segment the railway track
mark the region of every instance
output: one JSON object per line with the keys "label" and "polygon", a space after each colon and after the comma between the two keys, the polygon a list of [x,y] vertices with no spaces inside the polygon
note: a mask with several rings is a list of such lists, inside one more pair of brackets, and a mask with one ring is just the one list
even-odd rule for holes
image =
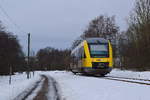
{"label": "railway track", "polygon": [[106,77],[102,77],[102,78],[110,80],[120,81],[129,83],[133,83],[143,85],[150,85],[150,80],[145,79],[131,78],[123,77],[109,76],[104,76]]}
{"label": "railway track", "polygon": [[[150,80],[146,79],[134,78],[123,77],[113,76],[108,76],[102,77],[98,75],[97,77],[97,75],[95,76],[94,77],[99,78],[110,80],[121,81],[119,82],[133,83],[143,85],[150,85]],[[93,76],[87,76],[89,77],[93,77]],[[84,74],[83,76],[85,76]]]}
{"label": "railway track", "polygon": [[128,79],[141,81],[145,81],[150,82],[150,80],[148,79],[135,78],[132,78],[122,77],[110,76],[105,76],[108,77],[117,78]]}

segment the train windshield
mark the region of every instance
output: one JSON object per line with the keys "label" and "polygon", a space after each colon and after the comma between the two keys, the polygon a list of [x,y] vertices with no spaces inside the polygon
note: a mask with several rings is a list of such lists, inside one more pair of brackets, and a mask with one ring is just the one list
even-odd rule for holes
{"label": "train windshield", "polygon": [[108,57],[109,56],[108,49],[108,44],[91,44],[89,45],[91,57],[94,58],[101,58]]}

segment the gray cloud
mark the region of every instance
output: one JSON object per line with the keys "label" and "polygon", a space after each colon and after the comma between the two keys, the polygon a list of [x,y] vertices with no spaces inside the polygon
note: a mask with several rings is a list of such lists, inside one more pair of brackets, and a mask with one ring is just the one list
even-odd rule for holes
{"label": "gray cloud", "polygon": [[[78,37],[84,30],[87,26],[90,20],[101,14],[114,15],[116,15],[116,19],[117,23],[121,28],[121,30],[122,30],[126,29],[126,25],[125,18],[129,15],[129,11],[133,8],[134,0],[1,0],[1,2],[0,2],[3,7],[16,23],[26,32],[30,32],[32,35],[32,49],[36,51],[41,48],[45,47],[46,46],[52,46],[58,48],[67,48],[71,46],[72,41]],[[26,33],[22,33],[16,29],[16,27],[11,24],[5,16],[4,14],[0,13],[0,18],[8,29],[18,35],[21,42],[21,43],[26,51]]]}

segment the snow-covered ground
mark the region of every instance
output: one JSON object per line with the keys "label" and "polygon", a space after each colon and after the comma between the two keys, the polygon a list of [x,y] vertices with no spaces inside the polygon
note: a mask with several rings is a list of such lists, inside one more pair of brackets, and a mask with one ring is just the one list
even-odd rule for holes
{"label": "snow-covered ground", "polygon": [[[45,72],[36,72],[35,76],[30,79],[26,79],[26,74],[19,74],[13,75],[12,79],[12,83],[10,86],[8,82],[9,78],[8,76],[0,76],[0,100],[11,100],[16,97],[16,96],[22,92],[27,88],[34,84],[34,83],[40,79],[40,74],[44,74],[48,76],[50,76],[56,80],[58,84],[57,84],[61,98],[63,98],[63,100],[150,100],[150,94],[149,96],[150,90],[150,86],[146,85],[142,85],[133,83],[128,83],[111,80],[103,79],[104,78],[91,77],[79,75],[75,75],[70,72],[64,71],[49,71]],[[135,78],[150,79],[150,72],[137,72],[127,71],[123,71],[116,69],[115,69],[108,75],[115,76],[124,77]],[[49,95],[52,93],[48,93]]]}
{"label": "snow-covered ground", "polygon": [[[150,94],[149,96],[150,90],[150,86],[136,84],[132,83],[128,83],[111,80],[103,79],[104,78],[89,77],[78,75],[74,75],[70,72],[64,72],[56,71],[54,72],[49,72],[48,74],[51,76],[58,82],[62,98],[65,100],[150,100]],[[149,78],[150,76],[150,72],[140,72],[122,71],[114,69],[109,75],[118,76],[128,77],[141,78]]]}
{"label": "snow-covered ground", "polygon": [[10,86],[9,83],[9,76],[0,76],[0,100],[12,100],[26,89],[32,86],[32,84],[34,84],[37,80],[41,79],[40,78],[39,74],[35,74],[35,76],[30,79],[28,79],[27,80],[26,75],[25,73],[21,74],[20,74],[16,73],[18,74],[12,76],[12,82]]}
{"label": "snow-covered ground", "polygon": [[135,78],[145,79],[149,79],[150,81],[150,71],[138,72],[129,71],[125,70],[113,69],[110,74],[107,75],[109,76],[110,75],[115,76],[122,77]]}

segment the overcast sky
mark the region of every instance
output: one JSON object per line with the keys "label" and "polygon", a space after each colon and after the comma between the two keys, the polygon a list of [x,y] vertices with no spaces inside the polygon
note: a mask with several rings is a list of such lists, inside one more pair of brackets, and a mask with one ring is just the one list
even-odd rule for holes
{"label": "overcast sky", "polygon": [[43,48],[47,46],[51,46],[56,48],[63,49],[70,47],[73,40],[80,36],[88,25],[89,21],[102,14],[104,14],[110,16],[115,15],[117,24],[120,26],[121,30],[125,30],[127,26],[126,23],[126,19],[134,6],[134,1],[136,0],[0,0],[0,4],[15,23],[20,27],[19,29],[14,25],[13,25],[3,12],[0,9],[0,19],[7,28],[10,31],[16,34],[18,37],[25,51],[26,51],[27,43],[27,33],[30,32],[31,34],[31,42],[32,50],[33,50],[37,51],[38,49]]}

